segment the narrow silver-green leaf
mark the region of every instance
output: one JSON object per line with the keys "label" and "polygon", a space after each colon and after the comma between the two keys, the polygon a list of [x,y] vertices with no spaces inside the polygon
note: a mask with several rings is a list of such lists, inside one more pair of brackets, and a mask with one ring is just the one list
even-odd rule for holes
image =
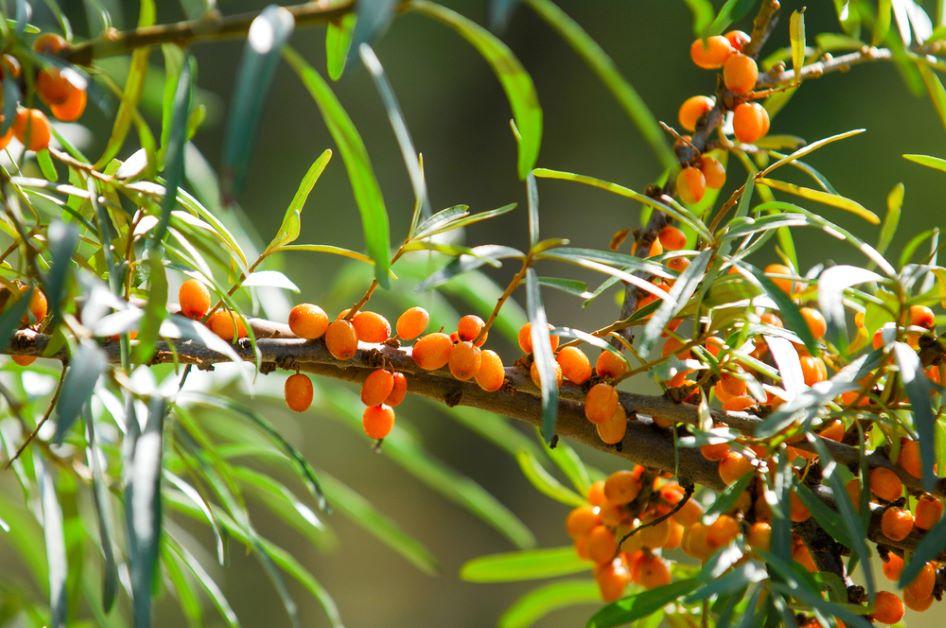
{"label": "narrow silver-green leaf", "polygon": [[540,492],[554,500],[569,506],[580,506],[586,503],[584,498],[563,485],[543,467],[541,463],[530,453],[526,451],[520,451],[516,456],[520,469],[528,481]]}
{"label": "narrow silver-green leaf", "polygon": [[283,247],[295,241],[299,236],[301,229],[301,213],[312,190],[327,166],[333,154],[331,149],[325,149],[311,165],[300,182],[294,195],[284,214],[283,220],[277,232],[266,249],[268,251]]}
{"label": "narrow silver-green leaf", "polygon": [[642,333],[640,343],[640,351],[643,355],[647,355],[665,328],[668,322],[686,306],[704,277],[707,266],[712,256],[712,250],[708,249],[702,251],[693,259],[676,280],[669,293],[671,299],[662,301],[660,305],[648,321]]}
{"label": "narrow silver-green leaf", "polygon": [[922,364],[916,352],[908,345],[902,342],[895,342],[893,348],[903,385],[910,401],[914,428],[916,430],[920,446],[920,454],[922,466],[922,482],[925,490],[932,491],[937,481],[934,470],[935,462],[935,429],[936,419],[931,406],[931,383],[925,375]]}
{"label": "narrow silver-green leaf", "polygon": [[62,443],[66,435],[91,399],[97,380],[107,367],[107,360],[103,351],[95,344],[83,342],[72,355],[56,407],[56,430],[53,440],[58,444]]}

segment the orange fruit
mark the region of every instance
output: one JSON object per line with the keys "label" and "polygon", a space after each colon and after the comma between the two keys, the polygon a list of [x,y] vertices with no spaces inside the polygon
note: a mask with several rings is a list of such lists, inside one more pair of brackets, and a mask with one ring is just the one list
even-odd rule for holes
{"label": "orange fruit", "polygon": [[303,303],[295,306],[291,309],[288,318],[288,324],[292,332],[298,337],[308,339],[316,339],[322,337],[325,333],[329,324],[328,316],[322,308],[316,305],[307,303]]}

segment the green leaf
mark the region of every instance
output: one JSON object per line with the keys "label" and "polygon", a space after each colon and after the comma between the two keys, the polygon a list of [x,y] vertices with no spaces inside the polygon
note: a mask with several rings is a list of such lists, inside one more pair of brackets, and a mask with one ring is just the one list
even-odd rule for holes
{"label": "green leaf", "polygon": [[364,254],[341,247],[330,245],[302,244],[290,244],[279,247],[279,252],[313,252],[337,255],[370,264],[375,263],[372,259]]}
{"label": "green leaf", "polygon": [[714,19],[715,15],[714,9],[710,0],[684,0],[693,15],[693,32],[696,37],[700,37]]}
{"label": "green leaf", "polygon": [[274,251],[295,241],[299,236],[301,229],[301,213],[312,190],[327,166],[333,154],[331,149],[325,149],[309,168],[300,182],[294,195],[284,214],[281,225],[276,234],[266,248],[266,251]]}
{"label": "green leaf", "polygon": [[929,66],[922,62],[917,62],[916,67],[926,87],[937,114],[942,124],[946,127],[946,89],[938,77]]}
{"label": "green leaf", "polygon": [[930,529],[924,534],[903,569],[899,580],[898,587],[903,588],[912,582],[919,574],[925,564],[932,560],[938,560],[946,543],[946,518],[942,518]]}
{"label": "green leaf", "polygon": [[61,317],[62,306],[66,285],[72,266],[73,258],[79,239],[78,231],[74,225],[57,220],[50,224],[47,231],[48,239],[48,245],[51,255],[50,269],[44,282],[46,290],[46,294],[54,322],[58,321]]}
{"label": "green leaf", "polygon": [[903,183],[897,183],[887,196],[887,212],[883,221],[876,248],[881,255],[886,251],[893,239],[900,221],[901,211],[904,198],[905,190]]}
{"label": "green leaf", "polygon": [[504,611],[497,623],[500,628],[529,628],[553,611],[583,604],[596,605],[600,603],[600,593],[596,581],[589,579],[571,579],[550,583],[533,589],[520,597]]}
{"label": "green leaf", "polygon": [[702,35],[707,36],[717,35],[723,33],[729,25],[739,20],[751,10],[756,5],[756,0],[726,0],[726,1]]}
{"label": "green leaf", "polygon": [[468,582],[485,583],[510,582],[549,578],[586,571],[590,567],[587,562],[578,557],[573,546],[556,547],[486,555],[475,558],[465,563],[461,568],[460,578]]}
{"label": "green leaf", "polygon": [[741,477],[734,483],[728,486],[718,493],[714,501],[704,514],[708,519],[718,515],[728,513],[735,507],[736,503],[755,476],[754,473],[750,472]]}
{"label": "green leaf", "polygon": [[133,352],[133,359],[136,363],[143,364],[148,363],[153,355],[155,344],[159,336],[160,328],[168,313],[167,309],[168,287],[166,273],[160,252],[156,249],[151,249],[146,254],[143,266],[148,272],[148,298],[144,308],[144,315],[141,320],[138,328],[139,332],[136,346]]}
{"label": "green leaf", "polygon": [[445,7],[423,0],[413,0],[407,4],[408,9],[416,10],[453,28],[475,48],[491,66],[501,84],[510,104],[519,138],[518,172],[521,179],[525,179],[536,163],[542,138],[543,113],[531,78],[509,48],[487,30],[465,17]]}
{"label": "green leaf", "polygon": [[544,467],[532,454],[526,451],[520,451],[516,456],[520,469],[528,481],[541,493],[563,504],[571,506],[580,506],[586,503],[584,498],[563,485],[553,476]]}
{"label": "green leaf", "polygon": [[809,200],[817,202],[850,212],[873,224],[880,224],[880,220],[877,215],[852,199],[834,194],[778,180],[763,177],[758,179],[757,184],[762,185]]}
{"label": "green leaf", "polygon": [[105,613],[109,613],[115,600],[118,584],[118,571],[115,555],[114,534],[112,524],[112,511],[109,490],[102,463],[104,459],[95,437],[94,415],[88,412],[85,417],[88,447],[87,454],[88,463],[91,470],[93,501],[95,508],[97,525],[99,530],[100,546],[103,557],[103,569],[102,607]]}
{"label": "green leaf", "polygon": [[588,620],[588,628],[605,628],[622,625],[648,616],[658,611],[671,602],[688,594],[702,584],[702,580],[698,578],[690,578],[676,581],[668,585],[630,595],[601,609]]}
{"label": "green leaf", "polygon": [[291,48],[287,47],[283,54],[310,93],[320,110],[330,133],[337,144],[348,173],[353,192],[361,215],[364,237],[369,256],[375,261],[375,278],[382,287],[389,286],[389,228],[387,210],[364,143],[350,118],[320,74]]}
{"label": "green leaf", "polygon": [[500,216],[510,212],[517,207],[517,203],[511,203],[492,210],[470,214],[467,206],[461,205],[442,210],[418,226],[414,239],[421,239],[462,228],[473,224]]}
{"label": "green leaf", "polygon": [[675,282],[669,293],[670,299],[661,301],[660,305],[648,321],[641,335],[639,351],[646,356],[662,333],[668,322],[686,306],[705,276],[705,271],[713,253],[709,248],[700,252],[680,275]]}
{"label": "green leaf", "polygon": [[571,482],[577,491],[582,495],[586,495],[591,483],[591,478],[588,470],[576,451],[566,443],[560,440],[553,449],[545,443],[541,443],[545,452]]}
{"label": "green leaf", "polygon": [[[579,56],[584,60],[615,98],[635,125],[658,158],[663,168],[672,169],[677,168],[677,161],[664,132],[640,95],[620,72],[613,60],[597,42],[576,22],[551,0],[526,0],[526,3],[554,28]],[[698,6],[702,11],[709,4],[706,0],[688,0],[696,15]],[[710,19],[713,7],[709,7]]]}
{"label": "green leaf", "polygon": [[798,307],[791,298],[768,277],[761,271],[755,267],[746,265],[749,271],[769,297],[774,301],[781,316],[785,322],[787,328],[792,330],[797,334],[811,354],[816,356],[820,354],[820,349]]}
{"label": "green leaf", "polygon": [[903,154],[902,157],[908,160],[926,167],[944,172],[946,172],[946,159],[943,159],[926,155],[912,154]]}
{"label": "green leaf", "polygon": [[82,342],[71,357],[68,370],[63,381],[61,392],[56,407],[57,418],[55,435],[53,439],[55,443],[61,444],[74,423],[90,400],[95,389],[96,382],[107,366],[107,359],[103,351],[95,344]]}
{"label": "green leaf", "polygon": [[242,190],[248,163],[262,113],[265,99],[271,85],[281,53],[294,29],[294,17],[287,9],[270,4],[253,21],[249,29],[234,88],[232,104],[225,134],[222,173],[226,187],[231,187],[238,195]]}
{"label": "green leaf", "polygon": [[758,176],[762,177],[766,176],[783,165],[795,163],[804,157],[830,144],[859,135],[865,132],[865,129],[859,128],[834,135],[805,145],[799,148],[788,155],[780,158],[766,167]]}
{"label": "green leaf", "polygon": [[541,385],[542,405],[542,435],[547,440],[551,440],[555,433],[555,426],[558,410],[558,388],[553,368],[554,356],[551,349],[547,317],[542,303],[540,290],[535,271],[530,268],[526,273],[527,307],[533,347],[533,354],[539,375]]}
{"label": "green leaf", "polygon": [[488,264],[497,265],[498,260],[524,257],[522,252],[512,248],[500,245],[483,245],[472,248],[470,254],[463,254],[452,260],[442,269],[432,274],[416,287],[416,291],[421,292],[439,287],[458,276],[476,269]]}
{"label": "green leaf", "polygon": [[932,491],[937,481],[934,470],[935,460],[935,437],[934,430],[936,419],[931,406],[930,396],[932,391],[930,381],[925,375],[922,364],[916,352],[908,345],[902,342],[895,342],[893,348],[904,389],[910,401],[914,425],[919,441],[923,475],[923,486],[926,491]]}
{"label": "green leaf", "polygon": [[553,288],[582,299],[587,299],[591,298],[593,293],[587,290],[588,287],[586,282],[580,280],[561,278],[539,276],[538,281],[541,286]]}
{"label": "green leaf", "polygon": [[343,74],[349,54],[353,33],[357,18],[356,13],[347,13],[338,20],[329,22],[326,33],[325,48],[327,73],[333,81],[338,81]]}
{"label": "green leaf", "polygon": [[831,266],[818,277],[818,302],[819,308],[825,316],[828,326],[828,339],[837,346],[845,346],[847,342],[846,316],[843,302],[844,292],[847,288],[859,284],[866,283],[883,282],[883,277],[869,270],[854,266],[847,265]]}
{"label": "green leaf", "polygon": [[46,548],[50,597],[50,607],[52,612],[51,625],[55,627],[65,626],[68,614],[66,582],[68,571],[62,509],[59,503],[53,477],[40,456],[35,456],[34,460],[42,518],[42,526]]}
{"label": "green leaf", "polygon": [[850,549],[852,542],[847,531],[840,519],[837,512],[824,503],[809,487],[802,482],[798,482],[794,489],[796,494],[817,522],[832,538]]}
{"label": "green leaf", "polygon": [[878,0],[877,16],[874,22],[872,36],[872,45],[876,46],[881,44],[886,39],[891,23],[891,0]]}
{"label": "green leaf", "polygon": [[790,20],[790,40],[794,73],[796,79],[796,83],[800,81],[801,69],[804,65],[806,46],[806,40],[804,16],[804,7],[801,11],[793,11]]}
{"label": "green leaf", "polygon": [[[124,145],[129,130],[134,119],[138,114],[138,104],[141,97],[148,68],[148,60],[152,49],[146,46],[133,51],[130,57],[129,68],[119,107],[113,124],[112,131],[102,155],[95,166],[99,170],[106,165],[117,155]],[[140,4],[138,24],[138,28],[146,28],[154,25],[156,14],[156,9],[154,0],[143,0]]]}
{"label": "green leaf", "polygon": [[6,308],[0,315],[0,347],[7,349],[10,343],[10,339],[15,330],[19,328],[22,324],[23,316],[27,314],[27,309],[34,290],[33,286],[19,294],[19,298],[7,303]]}

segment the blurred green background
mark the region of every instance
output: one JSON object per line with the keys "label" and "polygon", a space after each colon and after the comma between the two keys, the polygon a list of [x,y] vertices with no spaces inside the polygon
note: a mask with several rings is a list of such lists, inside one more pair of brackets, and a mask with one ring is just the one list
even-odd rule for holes
{"label": "blurred green background", "polygon": [[[338,535],[337,546],[323,553],[296,534],[261,516],[257,526],[306,564],[333,595],[348,626],[482,626],[492,624],[507,605],[533,585],[475,585],[459,580],[458,566],[476,555],[513,549],[507,541],[467,513],[430,492],[349,430],[312,412],[296,418],[265,409],[314,464],[350,484],[430,548],[442,563],[440,576],[428,577],[339,516],[327,516]],[[431,199],[435,209],[462,202],[482,211],[513,201],[524,202],[524,188],[515,173],[515,145],[508,126],[510,112],[500,87],[484,60],[451,30],[420,15],[400,16],[375,47],[397,93],[418,150],[424,154]],[[942,224],[946,177],[903,161],[901,153],[946,154],[945,134],[928,98],[911,96],[891,65],[875,64],[807,83],[773,122],[772,133],[798,135],[811,140],[861,126],[869,132],[812,155],[810,162],[829,176],[838,190],[882,215],[887,192],[899,181],[907,185],[904,215],[895,250],[919,230]],[[516,13],[503,36],[534,78],[545,115],[545,135],[538,165],[593,175],[641,190],[660,173],[652,152],[607,91],[565,44],[525,6]],[[686,3],[676,0],[559,2],[610,54],[659,119],[675,124],[678,104],[692,94],[713,92],[715,77],[688,62],[693,23]],[[280,67],[268,98],[241,205],[264,238],[274,231],[302,173],[322,150],[333,145],[314,104],[287,67]],[[411,426],[432,452],[491,491],[533,530],[541,546],[566,544],[562,522],[567,510],[539,495],[522,477],[514,460],[424,404],[408,403],[399,410],[399,420]],[[363,68],[351,66],[335,89],[365,138],[392,220],[392,241],[402,236],[409,220],[412,196],[401,157],[374,87]],[[638,207],[619,198],[567,183],[541,182],[540,187],[543,237],[569,237],[574,245],[604,248],[614,230],[638,224]],[[341,161],[335,157],[304,212],[301,241],[361,248],[361,226]],[[194,141],[213,166],[219,163],[227,104],[231,99],[242,41],[196,45],[200,87],[212,94],[210,116]],[[228,567],[215,570],[239,616],[247,626],[284,624],[284,613],[257,562],[234,547]],[[285,260],[286,271],[303,289],[299,298],[337,308],[344,305],[334,282],[340,263],[324,256],[302,254]],[[617,307],[607,298],[583,311],[570,296],[546,294],[553,322],[590,330],[613,319]],[[497,220],[475,226],[466,233],[466,244],[496,243],[526,246],[526,220],[523,208]],[[819,235],[796,235],[804,270],[818,262],[856,260],[854,252]],[[320,69],[324,68],[324,28],[298,29],[292,43]],[[809,32],[840,32],[831,2],[817,2],[805,14]],[[326,619],[316,604],[290,582],[307,625],[322,625]],[[877,231],[830,208],[817,208],[874,242]],[[485,24],[485,1],[465,0],[444,3]],[[589,607],[551,616],[546,625],[577,625],[587,617]],[[177,625],[181,620],[173,600],[160,605],[157,625]],[[66,2],[70,16],[80,34],[87,26],[81,2]],[[262,9],[264,2],[219,2],[223,13]],[[161,21],[181,19],[180,3],[158,2]],[[102,112],[92,114],[95,143],[104,143],[108,127]],[[767,51],[787,43],[787,18],[782,21]],[[615,468],[615,461],[594,452],[581,452],[603,469]],[[136,3],[127,3],[118,25],[134,22]],[[731,161],[730,186],[745,176]],[[493,273],[499,282],[510,276],[505,268]],[[785,14],[802,3],[784,2]],[[500,341],[498,346],[511,356],[512,347]],[[348,294],[362,289],[360,284],[346,286]],[[393,319],[397,311],[379,307]]]}

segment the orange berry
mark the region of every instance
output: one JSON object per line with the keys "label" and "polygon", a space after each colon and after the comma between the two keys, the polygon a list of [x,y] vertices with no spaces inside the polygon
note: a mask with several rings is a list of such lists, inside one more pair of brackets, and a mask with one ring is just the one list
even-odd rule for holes
{"label": "orange berry", "polygon": [[860,510],[861,495],[862,491],[861,483],[859,478],[854,478],[846,484],[845,488],[849,498],[856,512]]}
{"label": "orange berry", "polygon": [[23,367],[31,365],[36,360],[36,356],[27,355],[14,354],[10,356],[13,362]]}
{"label": "orange berry", "polygon": [[679,273],[683,272],[689,265],[690,263],[689,259],[682,256],[670,258],[666,263],[669,269]]}
{"label": "orange berry", "polygon": [[676,337],[672,336],[666,340],[662,349],[662,356],[666,357],[674,353],[678,359],[684,360],[692,356],[689,350],[681,350],[684,344],[683,342]]}
{"label": "orange berry", "polygon": [[645,553],[635,565],[635,570],[633,580],[646,589],[653,589],[670,584],[672,578],[669,568],[663,559],[653,554]]}
{"label": "orange berry", "polygon": [[672,518],[671,518],[666,521],[669,531],[667,539],[662,547],[666,550],[680,548],[685,530],[684,527]]}
{"label": "orange berry", "polygon": [[357,351],[358,347],[358,338],[353,324],[349,321],[342,319],[337,319],[328,325],[325,335],[325,344],[330,354],[335,358],[339,360],[349,360],[353,358]]}
{"label": "orange berry", "polygon": [[49,103],[50,109],[55,118],[62,121],[71,122],[78,120],[83,114],[86,108],[87,102],[87,94],[85,89],[73,86],[63,101]]}
{"label": "orange berry", "polygon": [[873,494],[886,501],[894,501],[902,496],[903,488],[902,482],[895,472],[890,469],[883,467],[876,467],[870,471],[870,489]]}
{"label": "orange berry", "polygon": [[904,605],[898,596],[893,593],[886,591],[881,591],[876,594],[874,605],[874,611],[871,616],[874,621],[888,625],[900,622],[904,614]]}
{"label": "orange berry", "polygon": [[471,342],[464,341],[452,346],[448,360],[449,369],[452,375],[457,379],[463,381],[471,379],[478,373],[482,363],[482,350]]}
{"label": "orange berry", "polygon": [[606,349],[601,351],[596,361],[595,367],[595,371],[598,376],[602,378],[620,378],[627,372],[628,368],[627,361],[621,356]]}
{"label": "orange berry", "polygon": [[211,307],[211,295],[208,289],[200,282],[194,279],[187,279],[181,285],[178,292],[178,296],[181,314],[192,319],[197,319],[202,318]]}
{"label": "orange berry", "polygon": [[574,539],[573,544],[576,554],[581,560],[590,560],[590,556],[588,554],[588,538],[587,535]]}
{"label": "orange berry", "polygon": [[839,420],[834,420],[818,432],[821,437],[838,442],[839,442],[843,439],[845,432],[845,428],[843,422]]}
{"label": "orange berry", "polygon": [[740,395],[738,396],[732,397],[723,403],[723,410],[731,412],[738,412],[747,410],[758,405],[758,404],[754,398],[748,395]]}
{"label": "orange berry", "polygon": [[700,446],[700,454],[706,459],[710,461],[720,461],[727,457],[730,450],[728,443],[721,443],[711,444]]}
{"label": "orange berry", "polygon": [[741,453],[734,451],[730,451],[724,459],[719,462],[718,469],[718,473],[725,484],[730,485],[734,483],[748,473],[753,472],[755,469],[750,459]]}
{"label": "orange berry", "polygon": [[424,370],[434,370],[442,368],[448,364],[453,347],[453,343],[449,336],[441,332],[436,332],[424,336],[418,339],[413,346],[412,356],[416,364]]}
{"label": "orange berry", "polygon": [[723,67],[723,77],[724,83],[729,90],[737,94],[745,94],[750,92],[754,88],[758,78],[758,67],[756,61],[751,57],[737,53],[730,56],[726,61]]}
{"label": "orange berry", "polygon": [[7,74],[12,78],[16,79],[21,76],[21,65],[17,58],[9,54],[3,54],[0,60],[0,78]]}
{"label": "orange berry", "polygon": [[728,40],[735,51],[742,52],[745,46],[751,42],[751,38],[750,35],[740,30],[733,30],[724,34],[724,37]]}
{"label": "orange berry", "polygon": [[[10,141],[13,137],[13,129],[11,125],[6,132],[0,135],[0,150],[4,149],[8,145]],[[0,114],[0,125],[5,121],[5,118]]]}
{"label": "orange berry", "polygon": [[606,444],[613,445],[622,441],[626,433],[627,427],[627,415],[622,405],[618,404],[617,408],[611,418],[604,422],[595,425],[596,431],[600,440]]}
{"label": "orange berry", "polygon": [[288,407],[295,412],[303,412],[309,408],[313,399],[314,391],[312,382],[307,375],[296,373],[286,379],[284,387],[285,400]]}
{"label": "orange berry", "polygon": [[922,612],[927,610],[932,604],[934,599],[932,595],[921,598],[914,595],[909,589],[905,589],[903,593],[903,599],[905,606],[916,612]]}
{"label": "orange berry", "polygon": [[490,392],[494,392],[502,388],[505,380],[505,371],[501,358],[495,351],[489,350],[483,350],[481,354],[481,363],[480,368],[475,377],[476,383],[485,391]]}
{"label": "orange berry", "polygon": [[739,142],[750,144],[754,143],[766,135],[769,131],[770,121],[767,111],[760,104],[747,102],[739,105],[734,110],[732,123],[734,135]]}
{"label": "orange berry", "polygon": [[424,332],[429,322],[429,314],[423,307],[415,306],[404,311],[397,320],[396,325],[397,336],[405,340],[412,340]]}
{"label": "orange berry", "polygon": [[909,315],[910,325],[923,327],[927,329],[932,329],[935,325],[935,317],[933,312],[929,307],[922,305],[912,305],[909,309]]}
{"label": "orange berry", "polygon": [[48,147],[51,137],[51,132],[48,120],[44,113],[37,109],[24,109],[19,110],[12,125],[15,137],[29,150],[40,151]]}
{"label": "orange berry", "polygon": [[794,491],[789,494],[790,508],[790,518],[792,522],[799,523],[806,521],[810,518],[811,513]]}
{"label": "orange berry", "polygon": [[393,380],[392,392],[383,400],[384,404],[393,408],[399,406],[403,401],[407,392],[407,377],[402,373],[398,372],[394,372],[392,376]]}
{"label": "orange berry", "polygon": [[816,383],[827,380],[827,368],[822,358],[808,355],[804,355],[799,357],[805,384],[810,386]]}
{"label": "orange berry", "polygon": [[43,69],[37,74],[36,81],[36,89],[41,99],[47,104],[51,105],[64,103],[74,91],[80,91],[70,81],[57,67],[48,67]]}
{"label": "orange berry", "polygon": [[65,49],[68,45],[67,41],[60,35],[53,33],[43,33],[34,40],[33,47],[34,51],[43,54],[55,55]]}
{"label": "orange berry", "polygon": [[746,539],[751,548],[765,551],[769,551],[771,540],[772,529],[770,524],[766,522],[756,522],[750,526],[747,532]]}
{"label": "orange berry", "polygon": [[700,560],[704,560],[710,556],[713,550],[708,544],[707,540],[708,532],[708,527],[697,521],[688,527],[683,539],[682,548],[686,553]]}
{"label": "orange berry", "polygon": [[604,525],[597,525],[588,534],[587,554],[595,563],[602,564],[610,562],[614,557],[617,551],[617,541],[613,532]]}
{"label": "orange berry", "polygon": [[695,95],[685,100],[680,107],[678,114],[678,120],[681,127],[686,130],[691,132],[695,131],[698,122],[700,118],[714,107],[715,103],[714,99],[703,95]]}
{"label": "orange berry", "polygon": [[329,323],[328,317],[324,310],[319,306],[307,303],[303,303],[295,306],[289,311],[288,322],[291,331],[298,337],[308,339],[316,339],[322,337],[325,333],[328,327]]}
{"label": "orange berry", "polygon": [[728,395],[732,397],[743,395],[747,393],[747,385],[745,380],[739,377],[727,373],[722,376],[719,382],[719,384]]}
{"label": "orange berry", "polygon": [[603,506],[606,502],[606,498],[604,492],[604,487],[605,483],[604,480],[597,480],[590,485],[586,495],[588,502],[594,506]]}
{"label": "orange berry", "polygon": [[568,346],[561,349],[556,355],[556,360],[560,367],[564,378],[573,383],[578,384],[582,384],[589,379],[592,373],[592,368],[589,360],[586,354],[579,348],[572,346]]}
{"label": "orange berry", "polygon": [[652,549],[658,549],[665,546],[670,536],[671,530],[669,518],[641,529],[638,533],[641,537],[642,546]]}
{"label": "orange berry", "polygon": [[390,432],[394,425],[395,421],[395,413],[393,409],[385,404],[366,407],[363,413],[362,420],[364,432],[370,438],[377,440],[385,438]]}
{"label": "orange berry", "polygon": [[235,337],[242,338],[247,336],[247,330],[243,320],[234,313],[228,310],[220,309],[212,313],[206,322],[206,326],[216,335],[227,342],[233,342]]}
{"label": "orange berry", "polygon": [[683,526],[688,528],[698,523],[701,519],[704,511],[701,505],[693,499],[690,499],[671,517]]}
{"label": "orange berry", "polygon": [[653,257],[661,255],[664,253],[663,246],[658,237],[652,241],[646,257]]}
{"label": "orange berry", "polygon": [[821,312],[813,308],[807,307],[802,307],[800,312],[806,323],[813,337],[817,340],[824,338],[827,328],[827,324],[825,319]]}
{"label": "orange berry", "polygon": [[[533,348],[531,336],[531,323],[526,322],[519,330],[517,339],[519,346],[523,352],[527,354],[532,353]],[[558,336],[550,335],[550,344],[553,354],[558,348],[560,340]],[[550,331],[554,328],[550,325],[548,325]]]}
{"label": "orange berry", "polygon": [[616,558],[610,563],[598,567],[595,571],[595,578],[603,601],[608,603],[616,601],[622,597],[626,588],[630,581],[630,576],[626,566],[620,558]]}
{"label": "orange berry", "polygon": [[941,519],[943,512],[943,504],[940,499],[927,493],[920,496],[917,501],[915,508],[915,519],[914,523],[915,527],[921,530],[929,530]]}
{"label": "orange berry", "polygon": [[592,529],[600,524],[600,519],[597,508],[592,506],[580,506],[573,509],[566,518],[566,528],[570,537],[574,539],[588,535]]}
{"label": "orange berry", "polygon": [[797,543],[792,550],[792,557],[794,561],[798,563],[808,571],[812,573],[818,572],[819,570],[807,546],[803,543]]}
{"label": "orange berry", "polygon": [[922,600],[931,596],[935,585],[936,577],[936,570],[932,562],[927,562],[923,567],[915,579],[904,588],[904,593],[910,593],[913,598],[917,600]]}
{"label": "orange berry", "polygon": [[885,576],[890,580],[895,582],[899,581],[904,565],[903,558],[891,551],[888,554],[886,559],[883,563],[882,569]]}
{"label": "orange berry", "polygon": [[714,189],[718,189],[722,188],[726,180],[726,170],[722,163],[712,157],[706,156],[702,156],[700,163],[700,169],[705,178],[707,187]]}
{"label": "orange berry", "polygon": [[727,38],[719,35],[707,37],[704,41],[702,38],[696,40],[691,44],[690,53],[692,61],[699,67],[705,69],[717,69],[723,66],[726,61],[733,53],[733,49],[731,44]]}
{"label": "orange berry", "polygon": [[356,313],[351,320],[359,340],[369,343],[381,343],[391,337],[391,328],[389,323],[386,318],[376,312],[366,311],[363,310]]}
{"label": "orange berry", "polygon": [[584,412],[587,419],[593,423],[603,423],[612,417],[619,404],[619,396],[617,390],[611,385],[604,383],[600,383],[593,386],[585,396]]}
{"label": "orange berry", "polygon": [[612,474],[605,480],[604,491],[605,496],[609,504],[615,506],[619,506],[627,504],[633,501],[638,495],[642,487],[641,479],[642,467],[636,467],[634,471],[628,470],[624,470],[618,471]]}
{"label": "orange berry", "polygon": [[[43,291],[37,287],[34,288],[27,306],[28,313],[24,314],[21,320],[24,325],[28,325],[32,323],[38,323],[44,320],[48,312],[48,301]],[[25,291],[29,289],[25,285],[21,287],[21,291]]]}
{"label": "orange berry", "polygon": [[715,336],[710,336],[705,340],[704,346],[709,353],[717,358],[726,345],[722,338]]}
{"label": "orange berry", "polygon": [[676,190],[682,202],[686,204],[694,204],[699,202],[703,198],[706,188],[706,180],[701,170],[695,167],[689,166],[680,171],[676,178]]}
{"label": "orange berry", "polygon": [[368,406],[378,405],[384,402],[392,392],[394,387],[394,378],[392,373],[384,369],[377,369],[368,375],[362,384],[361,395],[361,399],[364,404]]}
{"label": "orange berry", "polygon": [[713,551],[729,544],[735,539],[739,532],[739,524],[733,517],[724,514],[719,516],[713,523],[708,526],[706,542]]}
{"label": "orange berry", "polygon": [[686,247],[687,239],[685,234],[679,229],[671,225],[667,225],[660,230],[658,234],[659,241],[664,249],[668,251],[674,251],[682,249]]}
{"label": "orange berry", "polygon": [[[534,360],[530,368],[530,378],[535,386],[540,389],[542,388],[540,376],[538,369],[537,363]],[[563,377],[561,366],[556,362],[552,363],[553,374],[556,384],[556,389],[561,386]]]}
{"label": "orange berry", "polygon": [[[473,315],[464,315],[458,322],[457,332],[458,336],[461,341],[472,341],[477,337],[485,326],[485,322],[479,316]],[[485,336],[477,345],[482,346],[486,340]]]}

